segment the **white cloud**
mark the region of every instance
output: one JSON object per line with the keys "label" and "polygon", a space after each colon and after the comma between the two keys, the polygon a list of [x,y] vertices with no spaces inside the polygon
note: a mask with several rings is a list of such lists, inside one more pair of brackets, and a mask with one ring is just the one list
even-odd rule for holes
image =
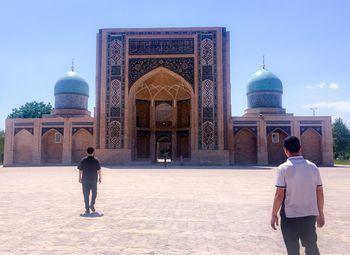
{"label": "white cloud", "polygon": [[325,82],[322,82],[316,85],[318,86],[316,87],[323,88],[327,85],[326,84]]}
{"label": "white cloud", "polygon": [[338,101],[334,102],[322,102],[306,105],[302,107],[305,108],[319,108],[317,109],[324,108],[331,108],[335,110],[333,111],[340,112],[350,112],[350,101]]}
{"label": "white cloud", "polygon": [[308,89],[312,89],[311,90],[315,88],[312,86],[307,86],[304,88]]}
{"label": "white cloud", "polygon": [[329,88],[334,89],[338,89],[339,87],[340,86],[336,83],[334,82],[329,84]]}

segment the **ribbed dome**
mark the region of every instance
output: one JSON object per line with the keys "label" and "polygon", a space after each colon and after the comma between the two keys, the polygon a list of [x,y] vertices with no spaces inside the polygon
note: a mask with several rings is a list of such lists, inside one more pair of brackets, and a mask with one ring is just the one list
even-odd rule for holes
{"label": "ribbed dome", "polygon": [[89,96],[89,87],[87,82],[75,72],[73,71],[69,71],[68,73],[56,82],[54,94],[56,95],[61,94],[76,94],[80,95]]}
{"label": "ribbed dome", "polygon": [[283,88],[281,80],[275,75],[271,72],[263,68],[254,73],[253,75],[248,82],[247,87],[247,94],[254,92],[263,91],[271,91],[283,93]]}

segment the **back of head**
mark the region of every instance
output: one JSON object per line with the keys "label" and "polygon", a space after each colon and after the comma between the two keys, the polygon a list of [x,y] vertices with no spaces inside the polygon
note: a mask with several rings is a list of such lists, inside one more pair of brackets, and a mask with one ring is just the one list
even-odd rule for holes
{"label": "back of head", "polygon": [[87,153],[88,155],[92,155],[94,152],[94,148],[92,147],[88,147],[87,149]]}
{"label": "back of head", "polygon": [[288,136],[284,141],[284,148],[290,152],[291,153],[297,153],[300,151],[301,145],[300,147],[300,142],[298,138],[294,136]]}

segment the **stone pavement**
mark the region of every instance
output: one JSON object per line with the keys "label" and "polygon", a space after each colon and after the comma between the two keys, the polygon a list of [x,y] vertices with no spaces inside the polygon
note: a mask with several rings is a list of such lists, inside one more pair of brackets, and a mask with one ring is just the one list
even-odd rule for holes
{"label": "stone pavement", "polygon": [[[74,167],[30,167],[26,168],[0,168],[0,254],[46,254],[106,254],[136,255],[141,254],[158,255],[189,254],[187,255],[286,254],[280,231],[273,231],[269,225],[271,207],[274,191],[275,170],[267,168],[237,169],[103,169],[103,182],[99,187],[96,208],[105,214],[100,218],[85,218],[78,216],[83,210],[83,199],[77,171]],[[320,249],[322,254],[348,254],[350,250],[350,223],[349,219],[350,197],[350,168],[343,167],[321,168],[325,189],[326,209],[326,226],[318,231]]]}

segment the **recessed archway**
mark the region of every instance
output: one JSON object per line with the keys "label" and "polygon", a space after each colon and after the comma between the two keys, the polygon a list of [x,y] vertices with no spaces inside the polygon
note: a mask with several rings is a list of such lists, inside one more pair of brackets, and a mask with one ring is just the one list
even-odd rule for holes
{"label": "recessed archway", "polygon": [[[148,159],[157,162],[158,151],[159,146],[170,146],[171,156],[172,160],[180,159],[180,157],[190,157],[191,139],[190,137],[192,124],[191,118],[194,114],[193,103],[194,93],[190,84],[179,75],[163,67],[160,67],[146,74],[133,84],[130,90],[129,97],[129,104],[134,107],[129,107],[130,129],[130,142],[134,159]],[[167,145],[164,143],[158,144],[156,137],[156,132],[168,132],[170,141]],[[187,132],[186,142],[183,136],[178,136],[179,132]],[[182,151],[185,145],[187,146],[186,151]],[[182,145],[177,144],[178,140]],[[144,153],[148,150],[151,153]]]}
{"label": "recessed archway", "polygon": [[302,154],[304,158],[309,160],[317,165],[321,165],[322,163],[322,138],[320,134],[314,129],[312,128],[308,128],[301,136],[301,142]]}
{"label": "recessed archway", "polygon": [[48,131],[42,136],[41,155],[42,163],[50,163],[57,164],[62,163],[63,141],[63,137],[61,133],[54,129],[52,129]]}
{"label": "recessed archway", "polygon": [[285,131],[279,128],[276,128],[273,132],[269,133],[267,139],[268,159],[268,163],[271,165],[278,165],[284,162],[287,158],[284,152],[283,147],[284,139],[289,136],[288,135]]}

